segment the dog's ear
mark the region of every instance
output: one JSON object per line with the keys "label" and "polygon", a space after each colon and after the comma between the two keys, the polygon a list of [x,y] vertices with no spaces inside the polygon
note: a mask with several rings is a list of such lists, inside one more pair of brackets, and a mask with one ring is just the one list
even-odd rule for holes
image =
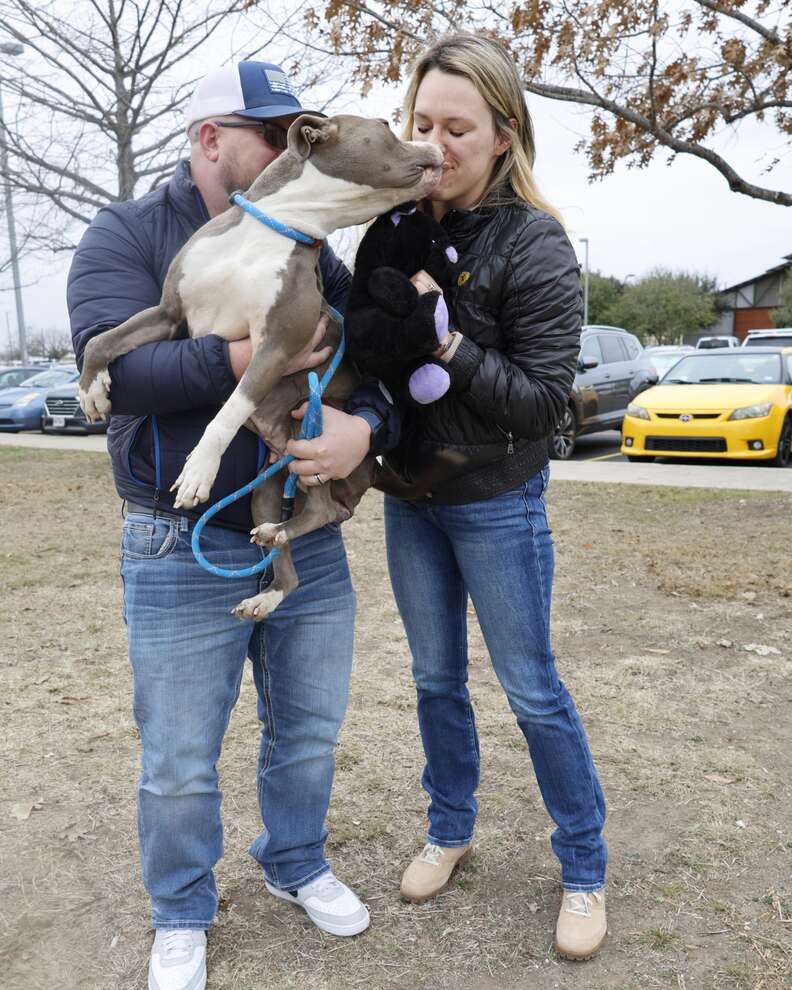
{"label": "dog's ear", "polygon": [[311,153],[314,145],[328,142],[337,133],[338,125],[332,118],[324,118],[309,114],[303,114],[290,125],[288,132],[288,148],[301,160],[307,159]]}

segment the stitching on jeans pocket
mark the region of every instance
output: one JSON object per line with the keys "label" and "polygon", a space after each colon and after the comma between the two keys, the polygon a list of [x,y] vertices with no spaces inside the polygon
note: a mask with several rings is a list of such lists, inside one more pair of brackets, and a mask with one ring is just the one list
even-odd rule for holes
{"label": "stitching on jeans pocket", "polygon": [[[130,559],[160,559],[166,556],[172,551],[176,544],[178,536],[177,523],[173,521],[167,521],[168,529],[161,544],[156,552],[152,552],[156,530],[156,526],[163,524],[158,520],[157,524],[151,523],[125,522],[122,537],[122,555]],[[143,541],[143,547],[138,542],[136,550],[131,548],[133,541]]]}

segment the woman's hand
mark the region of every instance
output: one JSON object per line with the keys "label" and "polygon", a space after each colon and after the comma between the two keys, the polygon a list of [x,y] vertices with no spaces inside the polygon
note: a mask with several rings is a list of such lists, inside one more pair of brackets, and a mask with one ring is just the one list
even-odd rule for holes
{"label": "woman's hand", "polygon": [[[310,370],[324,363],[332,354],[332,346],[319,347],[325,335],[329,322],[328,314],[323,314],[320,318],[315,331],[311,339],[300,352],[291,359],[283,373],[284,377],[302,370]],[[229,342],[229,358],[233,372],[237,380],[240,380],[252,357],[252,343],[250,338]]]}
{"label": "woman's hand", "polygon": [[[298,459],[289,464],[289,470],[300,476],[306,486],[320,484],[332,479],[346,478],[363,460],[369,451],[371,439],[371,427],[362,417],[348,414],[323,404],[323,433],[311,440],[289,440],[285,451]],[[307,401],[291,415],[298,420],[303,418],[307,409]]]}
{"label": "woman's hand", "polygon": [[435,283],[433,278],[429,273],[422,269],[415,273],[410,279],[420,295],[433,291],[439,291],[442,295],[442,289]]}

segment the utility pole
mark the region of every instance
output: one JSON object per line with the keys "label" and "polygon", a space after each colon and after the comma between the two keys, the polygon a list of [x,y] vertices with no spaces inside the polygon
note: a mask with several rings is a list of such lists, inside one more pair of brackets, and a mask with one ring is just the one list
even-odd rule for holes
{"label": "utility pole", "polygon": [[[15,296],[19,344],[22,364],[28,361],[25,323],[23,307],[13,207],[12,189],[8,169],[8,153],[1,90],[0,92],[0,169],[4,181],[5,202],[8,232]],[[7,55],[20,55],[24,50],[21,44],[8,42],[0,44],[0,53]]]}
{"label": "utility pole", "polygon": [[584,266],[584,307],[583,326],[588,325],[589,299],[589,238],[583,237],[578,240],[585,245]]}

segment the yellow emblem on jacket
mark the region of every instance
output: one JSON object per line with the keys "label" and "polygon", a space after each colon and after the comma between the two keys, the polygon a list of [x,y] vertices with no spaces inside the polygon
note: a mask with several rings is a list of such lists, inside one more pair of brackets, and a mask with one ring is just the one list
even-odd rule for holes
{"label": "yellow emblem on jacket", "polygon": [[461,287],[469,280],[471,273],[467,271],[464,271],[459,274],[457,282],[458,286]]}

